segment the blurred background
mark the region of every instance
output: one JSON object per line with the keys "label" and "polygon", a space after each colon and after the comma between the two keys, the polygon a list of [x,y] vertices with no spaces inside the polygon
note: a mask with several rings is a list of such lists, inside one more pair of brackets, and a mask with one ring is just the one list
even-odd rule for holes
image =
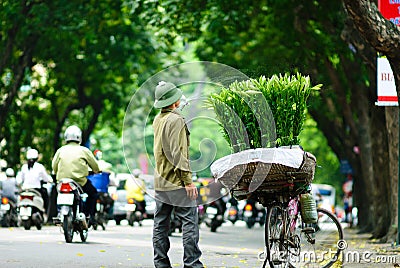
{"label": "blurred background", "polygon": [[[314,84],[323,84],[323,89],[310,99],[307,118],[300,139],[301,146],[315,155],[318,161],[315,183],[332,185],[335,190],[336,204],[344,208],[346,195],[342,186],[351,179],[354,183],[351,190],[359,215],[358,224],[378,237],[391,236],[397,213],[397,158],[398,130],[397,107],[376,107],[376,51],[358,33],[341,1],[195,1],[127,1],[72,1],[68,0],[16,1],[2,0],[1,4],[0,51],[0,154],[2,173],[10,166],[17,172],[25,161],[25,153],[30,148],[38,149],[41,161],[49,170],[52,157],[62,143],[62,134],[67,126],[75,124],[83,129],[83,143],[93,151],[99,148],[103,153],[103,159],[112,164],[115,174],[129,172],[124,156],[121,138],[125,113],[132,96],[149,77],[171,65],[198,60],[217,62],[234,67],[250,77],[289,72],[300,72],[311,77]],[[212,137],[218,149],[216,159],[230,153],[217,124],[204,125],[204,122],[194,120],[190,126],[191,136],[191,158],[196,159],[208,148],[207,144],[200,145],[204,137]],[[145,135],[146,143],[139,139],[131,144],[131,150],[137,150],[136,157],[128,160],[130,166],[141,169],[144,174],[152,174],[152,130],[150,124],[147,129],[137,129]],[[136,107],[139,115],[142,106],[152,105],[154,92],[149,92],[138,101],[143,105]],[[205,178],[211,177],[208,167],[201,166],[196,175]],[[193,86],[185,88],[185,95],[194,97],[197,89]],[[147,115],[150,119],[157,111],[152,111]],[[134,121],[130,127],[135,128]]]}

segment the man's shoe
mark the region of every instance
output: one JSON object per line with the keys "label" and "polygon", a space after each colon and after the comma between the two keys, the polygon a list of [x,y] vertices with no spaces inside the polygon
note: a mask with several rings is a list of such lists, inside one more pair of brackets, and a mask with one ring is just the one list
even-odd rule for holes
{"label": "man's shoe", "polygon": [[97,227],[97,223],[95,219],[91,218],[90,218],[88,222],[88,228],[93,227],[95,229]]}

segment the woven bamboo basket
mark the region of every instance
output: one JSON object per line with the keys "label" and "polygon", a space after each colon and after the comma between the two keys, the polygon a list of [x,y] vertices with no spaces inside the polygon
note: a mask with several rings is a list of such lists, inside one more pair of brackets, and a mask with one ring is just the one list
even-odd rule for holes
{"label": "woven bamboo basket", "polygon": [[295,192],[296,188],[311,184],[315,174],[316,160],[312,154],[305,152],[303,156],[303,161],[299,168],[294,168],[280,164],[259,162],[252,162],[245,164],[236,166],[226,172],[223,176],[218,179],[224,186],[231,190],[231,192],[236,199],[240,200],[249,198],[251,196],[265,197],[266,196],[273,198],[274,195],[286,193],[288,195]]}

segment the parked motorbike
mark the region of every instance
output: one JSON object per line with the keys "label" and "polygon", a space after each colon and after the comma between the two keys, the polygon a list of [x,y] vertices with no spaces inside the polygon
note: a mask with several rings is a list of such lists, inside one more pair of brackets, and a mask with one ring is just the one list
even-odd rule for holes
{"label": "parked motorbike", "polygon": [[17,204],[12,200],[7,197],[3,196],[1,199],[0,212],[1,226],[4,227],[17,227],[18,225],[18,219]]}
{"label": "parked motorbike", "polygon": [[141,207],[141,204],[134,199],[133,198],[129,198],[126,205],[127,217],[129,225],[134,226],[135,221],[136,222],[140,225],[138,226],[142,226],[142,221],[144,220],[144,216],[143,214],[144,208]]}
{"label": "parked motorbike", "polygon": [[71,179],[61,179],[57,186],[57,190],[58,194],[57,199],[57,206],[60,208],[58,217],[53,218],[53,222],[58,226],[62,227],[64,234],[65,240],[67,243],[71,243],[75,232],[80,234],[81,241],[84,242],[87,240],[88,232],[88,227],[85,215],[82,211],[83,211],[84,200],[87,198],[87,194],[83,192],[81,186]]}
{"label": "parked motorbike", "polygon": [[242,220],[246,222],[247,227],[250,229],[254,227],[255,223],[259,223],[261,227],[265,224],[266,212],[265,208],[259,203],[252,200],[248,199],[246,204],[244,207],[242,214]]}
{"label": "parked motorbike", "polygon": [[206,208],[206,216],[204,220],[204,221],[208,227],[210,227],[211,232],[216,232],[217,228],[221,226],[223,224],[224,220],[224,214],[226,209],[226,205],[224,201],[220,198],[210,203]]}
{"label": "parked motorbike", "polygon": [[45,211],[44,206],[44,202],[40,192],[34,189],[24,189],[20,194],[20,201],[18,206],[20,219],[21,217],[22,224],[25,230],[29,230],[33,224],[40,231],[44,223],[44,219],[43,215]]}

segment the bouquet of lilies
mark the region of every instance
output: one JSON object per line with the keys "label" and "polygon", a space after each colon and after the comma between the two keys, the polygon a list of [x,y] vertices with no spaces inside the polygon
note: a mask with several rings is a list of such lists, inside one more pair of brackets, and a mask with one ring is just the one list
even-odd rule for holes
{"label": "bouquet of lilies", "polygon": [[262,76],[257,79],[250,79],[245,81],[232,83],[228,88],[223,87],[219,93],[215,93],[210,95],[208,100],[209,106],[213,108],[223,132],[224,137],[235,153],[249,149],[277,147],[295,145],[299,144],[299,137],[307,112],[307,100],[312,92],[320,89],[322,85],[320,84],[312,86],[309,77],[298,73],[294,75],[285,74],[274,75],[269,78]]}

